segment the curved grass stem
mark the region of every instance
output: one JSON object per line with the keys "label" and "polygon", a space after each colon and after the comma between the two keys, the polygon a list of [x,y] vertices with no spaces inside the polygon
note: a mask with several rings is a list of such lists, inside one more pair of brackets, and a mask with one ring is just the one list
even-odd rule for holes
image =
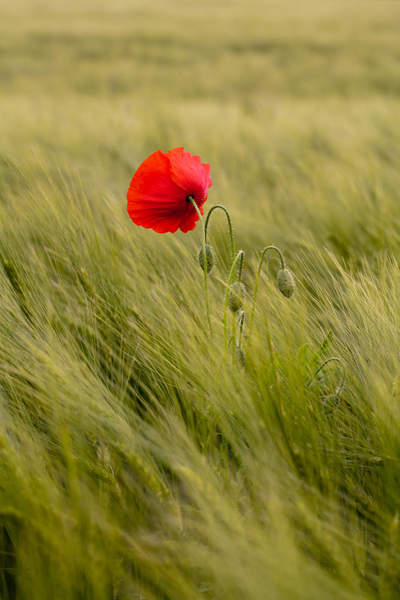
{"label": "curved grass stem", "polygon": [[339,383],[336,388],[336,394],[339,395],[342,391],[344,387],[346,377],[346,373],[344,365],[342,360],[338,357],[330,357],[323,362],[316,370],[309,381],[306,387],[310,387],[312,383],[318,374],[318,373],[322,371],[328,363],[333,362],[337,362],[340,367],[340,371],[341,371]]}

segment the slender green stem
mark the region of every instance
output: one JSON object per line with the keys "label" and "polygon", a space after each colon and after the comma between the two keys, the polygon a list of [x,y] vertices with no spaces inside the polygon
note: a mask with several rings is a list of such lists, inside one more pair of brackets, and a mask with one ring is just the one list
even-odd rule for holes
{"label": "slender green stem", "polygon": [[282,271],[286,265],[282,252],[275,246],[271,245],[266,247],[262,250],[257,272],[256,277],[254,292],[251,311],[250,315],[249,334],[250,339],[252,330],[257,296],[259,287],[259,283],[263,262],[265,256],[268,252],[273,251],[278,253],[281,265]]}
{"label": "slender green stem", "polygon": [[232,319],[232,341],[231,346],[232,360],[233,364],[235,362],[236,350],[236,325],[237,327],[235,315]]}
{"label": "slender green stem", "polygon": [[338,386],[337,385],[335,393],[338,395],[342,392],[344,386],[346,375],[345,368],[342,360],[338,357],[331,357],[326,360],[318,367],[309,381],[307,385],[309,388],[318,374],[328,363],[332,362],[336,362],[340,365],[341,375]]}
{"label": "slender green stem", "polygon": [[235,269],[238,262],[239,264],[240,276],[242,271],[244,259],[244,251],[240,250],[236,255],[232,263],[228,278],[225,292],[224,307],[224,328],[225,348],[228,349],[228,319],[227,317],[228,313],[228,309],[229,295],[230,287],[233,282],[235,274]]}
{"label": "slender green stem", "polygon": [[243,331],[245,316],[245,312],[242,310],[241,310],[238,321],[239,323],[239,335],[238,342],[237,347],[238,345],[239,350],[241,350],[242,339],[243,335]]}
{"label": "slender green stem", "polygon": [[[241,285],[241,281],[244,261],[244,253],[243,253],[240,258],[236,276],[234,277],[234,281],[237,281],[238,284]],[[232,330],[232,339],[233,361],[235,360],[236,346],[236,321],[237,320],[233,319]]]}
{"label": "slender green stem", "polygon": [[237,273],[237,280],[240,284],[241,281],[243,268],[244,262],[244,252],[242,251],[243,253],[240,258]]}
{"label": "slender green stem", "polygon": [[[209,298],[208,287],[208,272],[205,263],[203,270],[204,276],[204,283],[205,299],[207,320],[209,329],[210,335],[212,335],[212,328],[210,314]],[[203,217],[200,210],[192,196],[188,196],[188,198],[194,207],[199,218],[202,226],[202,243],[204,262],[206,262],[206,233],[204,221]]]}
{"label": "slender green stem", "polygon": [[211,207],[207,214],[205,222],[205,237],[207,242],[208,227],[210,218],[212,213],[217,209],[223,210],[226,216],[228,225],[229,234],[231,250],[231,257],[234,261],[235,253],[235,244],[231,219],[229,212],[224,205],[217,204]]}

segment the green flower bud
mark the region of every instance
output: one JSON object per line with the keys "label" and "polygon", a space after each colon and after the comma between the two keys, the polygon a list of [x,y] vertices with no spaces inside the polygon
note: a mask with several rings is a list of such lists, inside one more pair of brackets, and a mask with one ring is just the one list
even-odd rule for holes
{"label": "green flower bud", "polygon": [[243,298],[245,294],[246,290],[245,285],[241,282],[234,282],[230,287],[228,301],[228,305],[232,312],[237,312],[242,307],[243,303]]}
{"label": "green flower bud", "polygon": [[211,273],[210,272],[216,263],[216,259],[214,251],[211,245],[206,244],[205,249],[205,256],[206,260],[204,262],[204,252],[203,247],[200,248],[198,258],[200,266],[204,271],[204,266],[206,266],[207,273]]}
{"label": "green flower bud", "polygon": [[293,294],[295,290],[295,282],[292,274],[290,270],[285,267],[284,269],[280,269],[277,276],[277,281],[278,287],[280,291],[286,298],[290,298]]}

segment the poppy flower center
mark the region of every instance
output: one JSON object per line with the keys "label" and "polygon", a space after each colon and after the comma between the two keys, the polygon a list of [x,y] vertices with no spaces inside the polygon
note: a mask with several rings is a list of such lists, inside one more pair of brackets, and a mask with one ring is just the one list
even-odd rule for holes
{"label": "poppy flower center", "polygon": [[190,201],[194,200],[194,196],[195,195],[191,194],[187,196],[185,200],[187,201],[185,202],[192,202]]}

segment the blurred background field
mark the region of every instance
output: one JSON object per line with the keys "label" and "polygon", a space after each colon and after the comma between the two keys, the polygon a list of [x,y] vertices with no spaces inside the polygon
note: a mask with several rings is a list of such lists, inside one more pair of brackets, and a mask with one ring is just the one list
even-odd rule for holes
{"label": "blurred background field", "polygon": [[[400,365],[400,276],[398,264],[400,248],[400,2],[186,1],[82,0],[45,2],[0,0],[0,598],[39,600],[317,599],[400,598]],[[245,281],[251,294],[259,251],[269,243],[280,245],[297,280],[297,293],[288,301],[276,290],[272,269],[264,268],[253,338],[244,330],[245,369],[223,354],[222,309],[229,254],[222,215],[213,220],[209,236],[219,258],[210,285],[214,337],[210,341],[205,323],[201,271],[196,262],[201,228],[188,234],[160,235],[135,227],[126,214],[126,191],[135,169],[150,152],[181,146],[211,164],[212,186],[207,204],[224,203],[232,213],[238,245],[246,251]],[[327,415],[322,399],[336,388],[338,373],[332,365],[310,386],[312,374],[330,356],[339,356],[346,366],[346,384],[338,407]]]}

